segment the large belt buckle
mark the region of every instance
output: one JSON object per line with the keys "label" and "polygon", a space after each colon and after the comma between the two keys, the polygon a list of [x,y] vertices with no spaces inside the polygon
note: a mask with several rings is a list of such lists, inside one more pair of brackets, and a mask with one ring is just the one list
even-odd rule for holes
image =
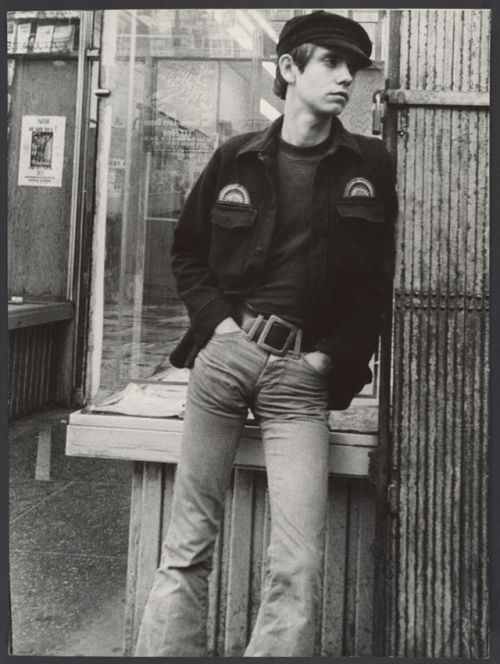
{"label": "large belt buckle", "polygon": [[[278,356],[284,356],[292,344],[294,339],[294,333],[296,333],[297,328],[293,325],[275,315],[270,315],[264,326],[264,327],[256,342],[262,348]],[[282,348],[279,349],[266,343],[265,339],[275,323],[277,323],[289,329],[288,336]]]}

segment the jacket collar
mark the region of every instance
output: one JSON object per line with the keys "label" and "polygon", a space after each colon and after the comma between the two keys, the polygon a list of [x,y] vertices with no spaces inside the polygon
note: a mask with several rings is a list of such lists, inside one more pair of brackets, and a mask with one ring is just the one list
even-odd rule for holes
{"label": "jacket collar", "polygon": [[[253,135],[238,151],[237,156],[252,152],[263,153],[269,153],[275,151],[283,122],[283,114],[264,130]],[[339,147],[343,147],[356,152],[362,156],[362,152],[356,137],[345,129],[339,119],[335,115],[332,119],[332,124],[330,136],[330,147],[327,154],[333,153]]]}

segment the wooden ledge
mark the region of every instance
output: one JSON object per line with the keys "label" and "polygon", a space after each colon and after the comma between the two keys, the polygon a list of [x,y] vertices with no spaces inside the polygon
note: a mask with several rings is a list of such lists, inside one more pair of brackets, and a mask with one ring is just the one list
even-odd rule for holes
{"label": "wooden ledge", "polygon": [[52,302],[38,303],[8,304],[8,330],[35,326],[65,320],[69,320],[73,318],[73,307],[72,303],[68,301],[62,302]]}
{"label": "wooden ledge", "polygon": [[[75,456],[166,463],[177,463],[179,459],[183,422],[179,419],[140,417],[90,413],[83,410],[70,414],[66,437],[66,455]],[[332,431],[330,437],[330,471],[333,476],[368,477],[369,463],[369,453],[378,445],[378,436],[374,434],[364,434]],[[240,467],[264,469],[264,455],[258,427],[250,424],[245,427],[243,436],[237,452],[235,465]]]}

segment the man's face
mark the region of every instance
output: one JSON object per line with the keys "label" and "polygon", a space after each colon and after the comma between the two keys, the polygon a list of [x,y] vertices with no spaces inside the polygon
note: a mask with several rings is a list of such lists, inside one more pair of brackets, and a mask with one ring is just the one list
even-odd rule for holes
{"label": "man's face", "polygon": [[352,62],[347,56],[320,46],[316,46],[307,64],[302,72],[296,67],[296,78],[293,93],[298,101],[314,113],[318,115],[339,115],[343,110],[348,102],[350,90],[356,70]]}

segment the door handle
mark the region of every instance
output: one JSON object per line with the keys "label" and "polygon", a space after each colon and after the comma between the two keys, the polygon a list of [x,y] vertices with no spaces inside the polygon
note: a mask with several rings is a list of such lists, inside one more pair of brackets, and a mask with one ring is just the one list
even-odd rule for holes
{"label": "door handle", "polygon": [[374,94],[372,99],[373,103],[372,120],[372,135],[380,135],[382,131],[382,124],[384,120],[385,112],[385,103],[386,95],[385,90],[377,90]]}
{"label": "door handle", "polygon": [[111,92],[112,91],[106,88],[98,88],[94,90],[94,95],[98,97],[99,98],[104,98],[110,96]]}

